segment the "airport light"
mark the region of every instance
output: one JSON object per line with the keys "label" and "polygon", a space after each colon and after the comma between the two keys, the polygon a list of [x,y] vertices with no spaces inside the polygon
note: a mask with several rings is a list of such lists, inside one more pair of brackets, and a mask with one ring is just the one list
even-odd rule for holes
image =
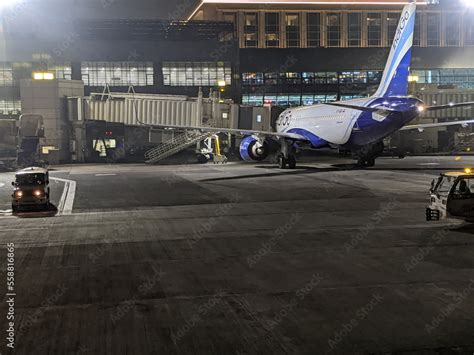
{"label": "airport light", "polygon": [[36,80],[54,80],[54,74],[50,72],[33,72],[33,79]]}
{"label": "airport light", "polygon": [[472,172],[471,168],[465,168],[464,171],[466,174],[470,174]]}
{"label": "airport light", "polygon": [[3,8],[5,8],[16,4],[20,1],[18,0],[0,0],[0,9]]}
{"label": "airport light", "polygon": [[413,82],[415,83],[419,81],[419,76],[413,75],[409,75],[408,80],[408,81],[413,83]]}

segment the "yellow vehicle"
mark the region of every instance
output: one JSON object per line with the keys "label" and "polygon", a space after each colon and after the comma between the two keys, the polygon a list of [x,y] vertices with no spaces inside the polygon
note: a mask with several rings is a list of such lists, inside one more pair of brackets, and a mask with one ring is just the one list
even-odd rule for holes
{"label": "yellow vehicle", "polygon": [[11,183],[14,189],[12,196],[12,209],[14,213],[18,212],[22,207],[35,206],[39,206],[48,207],[50,200],[49,173],[47,169],[36,167],[30,167],[16,172],[15,177],[15,181]]}
{"label": "yellow vehicle", "polygon": [[470,222],[474,222],[474,175],[469,168],[463,172],[450,172],[441,174],[439,178],[432,181],[430,192],[430,203],[426,210],[426,217],[427,221],[438,220],[448,218],[454,218],[464,220]]}

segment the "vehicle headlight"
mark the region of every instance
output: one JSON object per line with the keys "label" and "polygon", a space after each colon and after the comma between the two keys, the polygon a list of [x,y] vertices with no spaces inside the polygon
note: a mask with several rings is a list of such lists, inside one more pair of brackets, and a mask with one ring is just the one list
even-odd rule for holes
{"label": "vehicle headlight", "polygon": [[34,190],[33,195],[36,197],[41,197],[43,195],[43,191],[39,190]]}
{"label": "vehicle headlight", "polygon": [[15,197],[17,198],[21,198],[23,196],[23,192],[21,190],[17,190],[16,192],[15,190]]}

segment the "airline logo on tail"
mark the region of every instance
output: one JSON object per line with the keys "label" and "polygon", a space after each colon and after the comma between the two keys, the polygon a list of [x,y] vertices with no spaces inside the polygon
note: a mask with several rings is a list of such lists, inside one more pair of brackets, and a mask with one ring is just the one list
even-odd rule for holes
{"label": "airline logo on tail", "polygon": [[415,25],[416,7],[416,3],[412,3],[404,7],[394,39],[380,85],[375,95],[377,97],[404,96],[408,95],[408,78],[411,61],[411,53],[413,42],[413,34]]}
{"label": "airline logo on tail", "polygon": [[408,21],[410,17],[410,12],[407,10],[406,10],[400,21],[400,25],[397,31],[393,44],[393,48],[395,51],[397,47],[402,35],[403,30],[404,30],[408,23]]}

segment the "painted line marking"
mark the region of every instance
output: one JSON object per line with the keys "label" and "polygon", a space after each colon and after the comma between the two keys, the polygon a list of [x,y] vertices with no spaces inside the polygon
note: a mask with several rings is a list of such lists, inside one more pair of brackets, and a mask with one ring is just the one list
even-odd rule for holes
{"label": "painted line marking", "polygon": [[59,202],[58,208],[58,212],[57,216],[64,215],[71,215],[73,207],[77,185],[76,181],[64,179],[53,177],[49,179],[57,181],[64,182],[65,184],[61,198]]}
{"label": "painted line marking", "polygon": [[5,184],[0,182],[0,188],[4,187],[5,185]]}
{"label": "painted line marking", "polygon": [[111,176],[115,176],[118,174],[114,173],[101,173],[99,174],[95,174],[96,177]]}
{"label": "painted line marking", "polygon": [[433,162],[434,163],[420,163],[417,165],[422,166],[439,166],[440,164],[441,163],[437,163]]}

